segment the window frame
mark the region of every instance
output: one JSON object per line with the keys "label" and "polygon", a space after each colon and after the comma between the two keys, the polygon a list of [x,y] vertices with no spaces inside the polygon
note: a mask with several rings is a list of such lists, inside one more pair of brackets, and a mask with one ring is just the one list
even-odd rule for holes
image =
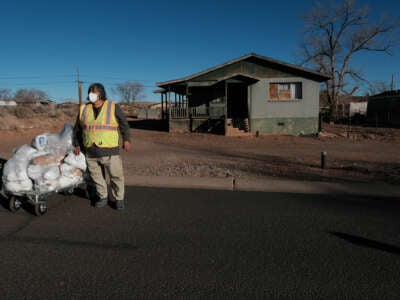
{"label": "window frame", "polygon": [[[269,81],[268,84],[268,101],[275,102],[301,101],[304,99],[303,94],[303,86],[304,86],[303,82],[298,80],[284,81],[279,81],[273,80],[275,81]],[[281,91],[287,91],[290,93],[290,98],[279,98],[279,95]],[[276,97],[271,96],[273,95],[271,86],[273,85],[277,85],[276,89],[274,93]],[[279,85],[283,85],[281,86],[287,85],[289,89],[282,89],[279,92]],[[299,85],[301,89],[300,90],[300,95],[297,99],[296,97],[296,93],[297,95],[298,91],[297,85]],[[292,87],[290,86],[295,85],[294,90],[294,97],[292,97],[292,92],[291,94]]]}

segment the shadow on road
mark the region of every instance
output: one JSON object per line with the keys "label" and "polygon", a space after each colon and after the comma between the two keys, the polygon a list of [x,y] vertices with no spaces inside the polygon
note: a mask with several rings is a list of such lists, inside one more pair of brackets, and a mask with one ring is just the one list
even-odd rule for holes
{"label": "shadow on road", "polygon": [[9,200],[4,198],[1,194],[0,196],[0,204],[3,208],[8,210],[9,208]]}
{"label": "shadow on road", "polygon": [[153,119],[155,120],[150,119],[146,120],[140,119],[132,120],[132,119],[128,121],[130,128],[131,128],[156,131],[163,131],[167,132],[168,130],[168,122],[164,120],[159,120]]}
{"label": "shadow on road", "polygon": [[[0,157],[0,189],[2,189],[2,183],[3,185],[2,178],[4,164],[8,161],[5,159]],[[6,209],[8,209],[9,204],[8,203],[9,201],[3,197],[4,196],[0,194],[0,205],[4,207]]]}
{"label": "shadow on road", "polygon": [[371,248],[387,252],[392,254],[399,255],[400,255],[400,247],[395,246],[368,239],[361,237],[344,233],[328,231],[328,233],[344,240],[351,243],[359,246]]}

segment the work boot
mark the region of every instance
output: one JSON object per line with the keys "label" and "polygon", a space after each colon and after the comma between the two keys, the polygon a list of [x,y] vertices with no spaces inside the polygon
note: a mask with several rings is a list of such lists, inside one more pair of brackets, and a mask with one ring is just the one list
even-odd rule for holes
{"label": "work boot", "polygon": [[106,205],[108,201],[108,198],[102,198],[95,202],[95,207],[100,208]]}
{"label": "work boot", "polygon": [[116,200],[115,202],[115,206],[116,210],[120,210],[119,211],[124,209],[125,208],[124,201],[125,200]]}

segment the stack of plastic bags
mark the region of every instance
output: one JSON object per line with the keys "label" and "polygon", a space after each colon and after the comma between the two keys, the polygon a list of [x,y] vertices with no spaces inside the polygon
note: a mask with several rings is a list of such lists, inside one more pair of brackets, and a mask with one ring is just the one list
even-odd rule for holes
{"label": "stack of plastic bags", "polygon": [[66,124],[60,134],[54,134],[46,133],[36,136],[32,142],[32,146],[24,145],[15,150],[13,155],[4,166],[2,179],[5,190],[12,193],[21,194],[32,191],[43,193],[70,187],[78,183],[82,180],[83,173],[86,169],[86,161],[83,154],[76,155],[73,153],[72,136],[73,129],[70,124]]}

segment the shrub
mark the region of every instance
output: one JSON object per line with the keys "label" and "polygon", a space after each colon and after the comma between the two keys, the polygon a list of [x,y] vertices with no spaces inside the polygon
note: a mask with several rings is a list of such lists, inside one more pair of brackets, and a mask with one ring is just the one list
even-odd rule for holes
{"label": "shrub", "polygon": [[17,118],[26,118],[30,117],[34,114],[33,109],[27,106],[17,106],[14,113]]}
{"label": "shrub", "polygon": [[48,112],[49,108],[42,105],[38,105],[40,106],[36,106],[32,107],[32,111],[36,114],[43,114]]}
{"label": "shrub", "polygon": [[8,115],[15,115],[15,108],[17,107],[13,106],[1,106],[0,109],[0,116],[3,117],[7,116]]}
{"label": "shrub", "polygon": [[78,107],[72,106],[74,107],[66,107],[62,109],[62,110],[66,116],[71,117],[76,117],[78,114]]}

